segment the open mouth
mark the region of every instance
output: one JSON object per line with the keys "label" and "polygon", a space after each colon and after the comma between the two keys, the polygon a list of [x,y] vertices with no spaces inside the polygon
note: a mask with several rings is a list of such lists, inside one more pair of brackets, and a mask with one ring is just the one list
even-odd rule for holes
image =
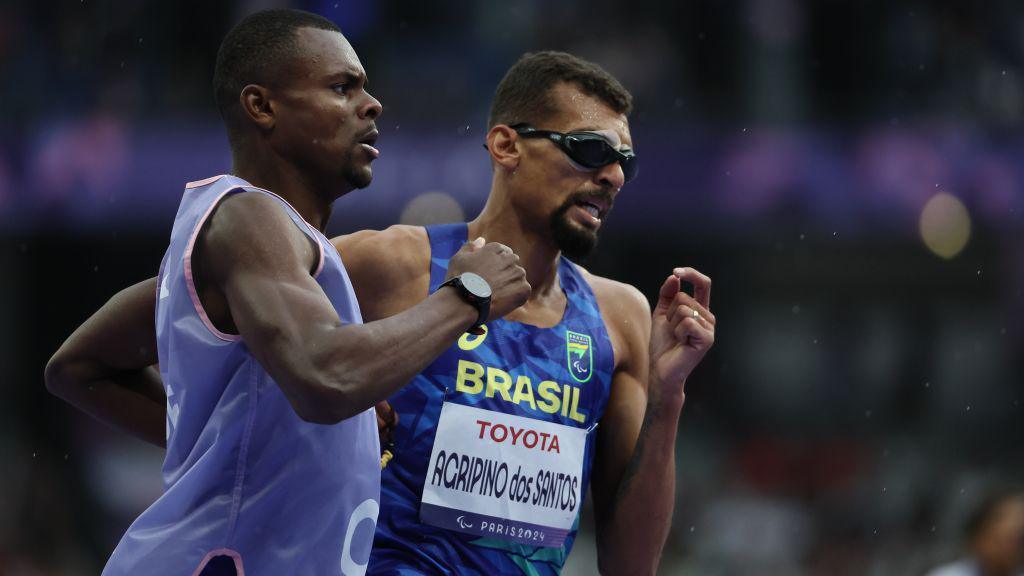
{"label": "open mouth", "polygon": [[363,146],[372,157],[375,158],[379,156],[380,152],[375,146],[379,133],[376,129],[373,129],[357,140],[357,143]]}
{"label": "open mouth", "polygon": [[576,202],[576,205],[580,207],[595,219],[600,220],[605,216],[610,208],[610,204],[603,200],[595,198],[588,198]]}
{"label": "open mouth", "polygon": [[379,132],[376,130],[372,130],[358,140],[358,143],[363,144],[370,146],[374,146],[379,136]]}

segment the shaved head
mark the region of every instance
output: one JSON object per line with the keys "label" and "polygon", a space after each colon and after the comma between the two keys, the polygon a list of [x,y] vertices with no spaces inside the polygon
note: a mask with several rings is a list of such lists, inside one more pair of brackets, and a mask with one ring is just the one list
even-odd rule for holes
{"label": "shaved head", "polygon": [[213,81],[214,93],[218,109],[227,126],[231,137],[238,109],[240,93],[245,86],[251,84],[266,85],[276,78],[280,78],[283,66],[296,58],[300,50],[297,31],[302,28],[311,28],[341,33],[337,25],[327,19],[315,14],[293,9],[277,9],[258,12],[248,16],[231,29],[222,42],[218,51]]}

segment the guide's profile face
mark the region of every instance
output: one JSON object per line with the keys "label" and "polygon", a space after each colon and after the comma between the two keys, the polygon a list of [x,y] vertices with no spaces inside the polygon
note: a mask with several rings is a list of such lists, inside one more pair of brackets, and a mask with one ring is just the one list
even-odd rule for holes
{"label": "guide's profile face", "polygon": [[302,27],[296,33],[300,53],[288,68],[287,78],[277,91],[274,98],[279,105],[276,127],[283,132],[279,139],[287,148],[288,154],[296,164],[321,174],[343,179],[353,188],[366,187],[372,178],[370,163],[377,157],[375,120],[381,111],[381,104],[366,91],[366,74],[353,48],[339,32]]}

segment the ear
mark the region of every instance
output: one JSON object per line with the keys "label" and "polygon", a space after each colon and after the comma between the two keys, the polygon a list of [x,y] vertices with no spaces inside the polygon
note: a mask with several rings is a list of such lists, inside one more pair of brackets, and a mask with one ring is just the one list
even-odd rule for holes
{"label": "ear", "polygon": [[506,125],[499,124],[490,129],[487,135],[487,148],[494,163],[510,171],[515,171],[518,167],[520,156],[520,151],[518,145],[519,140],[518,135],[513,129]]}
{"label": "ear", "polygon": [[244,87],[240,93],[239,100],[243,113],[244,117],[253,122],[259,128],[263,130],[269,130],[273,128],[275,123],[275,113],[269,95],[267,88],[253,84],[249,84]]}

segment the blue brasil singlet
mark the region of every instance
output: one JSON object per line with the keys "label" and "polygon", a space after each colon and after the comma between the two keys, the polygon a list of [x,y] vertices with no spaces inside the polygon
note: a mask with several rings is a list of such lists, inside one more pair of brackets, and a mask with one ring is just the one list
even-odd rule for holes
{"label": "blue brasil singlet", "polygon": [[[383,472],[380,514],[368,574],[559,574],[572,546],[591,469],[595,447],[593,431],[607,404],[614,364],[612,347],[592,290],[574,264],[562,257],[557,268],[559,282],[568,302],[559,324],[546,329],[500,319],[488,321],[484,336],[465,335],[389,400],[401,419],[393,435],[395,457]],[[427,227],[431,250],[431,293],[444,281],[449,260],[467,240],[466,223]]]}

